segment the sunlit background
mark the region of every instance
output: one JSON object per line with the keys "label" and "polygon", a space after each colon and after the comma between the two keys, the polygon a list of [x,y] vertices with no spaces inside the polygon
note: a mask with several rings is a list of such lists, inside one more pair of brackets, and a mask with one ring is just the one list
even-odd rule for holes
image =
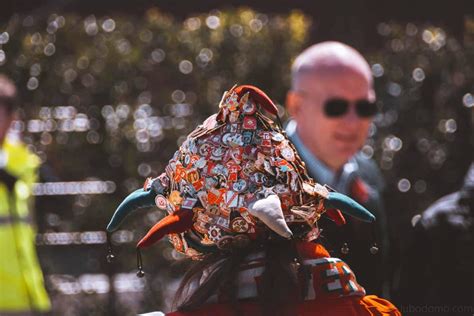
{"label": "sunlit background", "polygon": [[[146,177],[158,175],[186,135],[215,110],[223,91],[236,83],[254,84],[262,88],[279,104],[285,118],[284,100],[289,84],[289,68],[294,57],[309,44],[325,39],[342,40],[358,48],[370,62],[381,112],[376,117],[363,153],[376,160],[387,181],[387,203],[391,231],[400,248],[412,216],[420,212],[437,198],[458,188],[474,152],[474,20],[469,12],[461,12],[455,26],[448,20],[430,19],[430,7],[423,16],[375,18],[365,21],[364,16],[348,20],[348,12],[332,18],[324,16],[325,8],[292,7],[288,1],[288,9],[273,8],[269,2],[257,8],[222,6],[207,0],[205,8],[175,9],[168,3],[164,9],[147,4],[144,8],[128,12],[129,4],[109,12],[102,5],[96,13],[90,2],[81,10],[47,6],[34,9],[27,8],[2,14],[0,26],[0,71],[15,80],[21,92],[22,108],[11,130],[14,135],[23,139],[42,160],[41,179],[35,189],[38,230],[37,245],[55,315],[124,315],[169,308],[165,300],[167,287],[173,285],[186,266],[186,262],[172,263],[180,256],[164,241],[144,253],[145,279],[135,278],[135,243],[162,215],[155,210],[143,210],[134,214],[121,229],[112,235],[118,259],[112,264],[107,264],[105,227],[114,209],[127,193],[141,186]],[[334,14],[338,10],[327,9],[327,15]]]}

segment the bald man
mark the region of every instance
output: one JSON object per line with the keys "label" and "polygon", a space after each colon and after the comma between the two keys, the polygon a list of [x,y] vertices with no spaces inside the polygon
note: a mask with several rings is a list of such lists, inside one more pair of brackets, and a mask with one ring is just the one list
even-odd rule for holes
{"label": "bald man", "polygon": [[[377,225],[361,223],[348,219],[345,227],[336,229],[328,224],[324,229],[326,236],[330,235],[329,240],[338,240],[330,246],[343,257],[356,272],[360,283],[366,288],[367,292],[382,295],[383,275],[382,266],[387,253],[388,241],[385,224],[385,215],[382,207],[381,192],[385,186],[377,165],[359,152],[366,140],[371,123],[377,111],[371,70],[366,60],[354,49],[344,44],[336,42],[324,42],[312,46],[301,53],[295,60],[292,67],[292,86],[287,95],[286,106],[291,118],[287,126],[287,132],[305,163],[311,176],[321,183],[327,184],[339,192],[349,195],[374,212],[377,218]],[[368,252],[375,240],[375,231],[378,231],[378,243],[381,251],[375,256]]]}

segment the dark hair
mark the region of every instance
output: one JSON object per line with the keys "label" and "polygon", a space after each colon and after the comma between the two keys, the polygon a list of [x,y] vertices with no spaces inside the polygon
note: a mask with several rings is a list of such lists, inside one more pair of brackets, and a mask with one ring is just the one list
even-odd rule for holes
{"label": "dark hair", "polygon": [[[176,293],[175,302],[179,311],[191,311],[197,309],[206,302],[208,298],[215,294],[224,299],[226,303],[230,304],[236,316],[240,313],[239,304],[237,296],[238,290],[236,281],[242,264],[250,253],[263,252],[265,260],[264,269],[258,288],[258,298],[262,311],[262,315],[294,315],[294,309],[297,303],[306,297],[308,282],[308,268],[301,264],[301,259],[296,249],[295,240],[287,240],[273,234],[272,238],[258,243],[253,243],[244,248],[235,248],[227,252],[219,252],[208,255],[202,260],[195,263],[186,273]],[[209,272],[202,282],[204,271]],[[192,286],[200,284],[193,292]]]}
{"label": "dark hair", "polygon": [[13,112],[16,108],[18,103],[17,89],[13,81],[6,76],[0,73],[0,106],[5,107],[9,113]]}

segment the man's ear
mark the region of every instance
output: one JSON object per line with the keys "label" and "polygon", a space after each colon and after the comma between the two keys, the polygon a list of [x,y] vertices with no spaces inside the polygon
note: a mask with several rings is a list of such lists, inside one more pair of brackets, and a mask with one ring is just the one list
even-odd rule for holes
{"label": "man's ear", "polygon": [[293,117],[297,116],[297,115],[300,110],[301,95],[298,95],[295,91],[289,90],[286,96],[286,108],[290,116]]}

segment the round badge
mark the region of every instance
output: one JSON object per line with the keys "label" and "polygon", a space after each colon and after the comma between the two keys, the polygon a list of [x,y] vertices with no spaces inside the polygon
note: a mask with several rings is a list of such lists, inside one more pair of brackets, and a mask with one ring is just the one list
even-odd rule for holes
{"label": "round badge", "polygon": [[229,146],[229,140],[232,135],[231,133],[225,133],[222,137],[222,142],[224,145]]}
{"label": "round badge", "polygon": [[232,230],[237,233],[244,233],[248,231],[249,229],[249,225],[247,221],[241,217],[236,217],[238,218],[233,219],[231,223]]}
{"label": "round badge", "polygon": [[272,140],[277,141],[275,142],[280,142],[284,140],[285,140],[285,138],[282,134],[277,132],[273,132],[272,135]]}
{"label": "round badge", "polygon": [[161,210],[166,210],[167,208],[167,199],[162,195],[158,194],[155,198],[155,203],[157,207]]}
{"label": "round badge", "polygon": [[193,164],[194,165],[201,157],[198,155],[193,154],[193,155],[190,156],[190,164]]}
{"label": "round badge", "polygon": [[221,160],[225,153],[225,149],[222,147],[216,147],[212,150],[211,157],[214,160]]}
{"label": "round badge", "polygon": [[194,166],[197,168],[201,169],[205,167],[207,163],[206,159],[203,157],[202,157],[194,163]]}
{"label": "round badge", "polygon": [[207,228],[205,223],[203,222],[198,221],[194,223],[193,226],[196,231],[202,234],[206,234],[207,232]]}
{"label": "round badge", "polygon": [[251,100],[248,100],[243,106],[242,108],[243,112],[247,115],[251,115],[255,113],[256,111],[256,107],[255,103]]}
{"label": "round badge", "polygon": [[186,156],[185,154],[184,162],[186,166],[190,164],[189,163],[191,162],[191,157],[188,153]]}
{"label": "round badge", "polygon": [[215,225],[211,225],[213,226],[210,226],[208,231],[209,239],[215,243],[217,243],[222,236],[221,229]]}
{"label": "round badge", "polygon": [[230,136],[228,140],[228,145],[231,147],[237,147],[242,146],[244,145],[243,140],[242,134],[233,134],[231,138]]}
{"label": "round badge", "polygon": [[245,191],[247,187],[247,183],[244,179],[240,179],[233,183],[233,190],[239,193],[241,193]]}
{"label": "round badge", "polygon": [[280,155],[285,159],[288,161],[292,162],[295,160],[295,156],[294,152],[292,148],[288,146],[283,146],[285,147],[280,148]]}
{"label": "round badge", "polygon": [[212,142],[216,144],[220,144],[221,140],[221,136],[218,134],[214,135],[213,135],[210,140]]}
{"label": "round badge", "polygon": [[211,145],[207,143],[203,143],[199,148],[199,154],[202,156],[207,156],[212,147],[211,146]]}

